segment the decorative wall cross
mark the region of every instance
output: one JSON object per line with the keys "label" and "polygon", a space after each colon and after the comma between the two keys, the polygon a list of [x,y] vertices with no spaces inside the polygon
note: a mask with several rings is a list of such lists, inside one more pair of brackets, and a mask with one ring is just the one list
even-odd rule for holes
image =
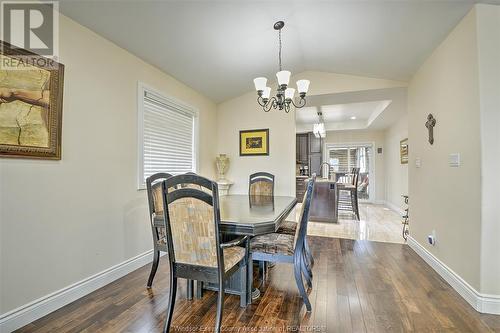
{"label": "decorative wall cross", "polygon": [[436,124],[436,120],[431,113],[427,117],[427,122],[425,123],[426,129],[427,127],[429,134],[428,132],[429,137],[428,140],[431,145],[434,143],[433,130],[433,129]]}

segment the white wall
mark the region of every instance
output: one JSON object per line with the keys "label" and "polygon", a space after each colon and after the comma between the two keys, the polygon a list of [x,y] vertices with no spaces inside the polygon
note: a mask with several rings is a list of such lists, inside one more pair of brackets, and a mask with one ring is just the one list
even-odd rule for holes
{"label": "white wall", "polygon": [[[408,90],[409,162],[410,231],[413,238],[477,290],[480,290],[481,192],[481,172],[479,106],[478,65],[475,10],[466,16],[424,63],[410,82]],[[434,135],[435,141],[433,145],[428,144],[428,133],[424,125],[428,113],[432,113],[437,120]],[[461,153],[462,165],[458,168],[449,168],[448,163],[449,153]],[[436,229],[437,241],[435,246],[428,245],[425,238]],[[417,168],[414,161],[417,157],[421,158],[421,167]]]}
{"label": "white wall", "polygon": [[62,161],[50,161],[11,159],[0,159],[1,208],[0,217],[2,227],[1,246],[2,255],[1,262],[1,311],[5,312],[115,265],[152,248],[145,191],[137,191],[137,82],[141,81],[166,94],[185,102],[200,110],[200,172],[210,177],[214,175],[216,107],[210,100],[145,62],[65,17],[60,17],[60,57],[65,66]]}
{"label": "white wall", "polygon": [[408,137],[408,117],[406,113],[402,113],[404,114],[390,127],[385,131],[384,140],[384,152],[385,174],[385,200],[388,206],[399,211],[403,209],[404,200],[402,199],[401,195],[408,195],[408,164],[400,164],[400,141]]}
{"label": "white wall", "polygon": [[377,148],[384,146],[384,131],[364,130],[344,130],[342,131],[327,131],[324,141],[325,146],[328,144],[342,144],[365,143],[374,143],[373,151],[375,164],[374,172],[375,174],[375,182],[370,181],[372,185],[375,184],[375,197],[372,198],[374,203],[383,203],[385,200],[385,180],[386,182],[385,172],[384,153],[380,154],[377,153]]}
{"label": "white wall", "polygon": [[498,255],[500,251],[500,218],[498,212],[498,194],[500,187],[500,179],[498,175],[500,168],[500,65],[500,6],[476,5],[479,66],[479,87],[481,131],[481,196],[482,200],[481,211],[481,293],[500,295],[500,261]]}
{"label": "white wall", "polygon": [[[235,182],[230,193],[248,193],[248,175],[256,171],[267,171],[276,175],[276,194],[281,195],[295,195],[295,115],[293,110],[288,115],[283,111],[273,110],[266,114],[256,102],[257,94],[252,90],[251,92],[222,103],[217,106],[217,145],[218,153],[226,153],[230,157],[231,165],[227,174],[227,178]],[[309,95],[327,94],[361,90],[401,87],[407,85],[402,82],[330,73],[308,71],[298,74],[292,78],[291,82],[304,78],[310,79],[311,83]],[[270,128],[270,155],[257,157],[239,157],[239,130]],[[252,87],[252,82],[249,80],[249,91]],[[269,82],[270,87],[275,85]]]}

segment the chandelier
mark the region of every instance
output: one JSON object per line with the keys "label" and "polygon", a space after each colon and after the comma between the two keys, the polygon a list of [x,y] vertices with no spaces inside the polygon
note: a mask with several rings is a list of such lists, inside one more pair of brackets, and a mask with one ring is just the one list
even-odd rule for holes
{"label": "chandelier", "polygon": [[279,62],[279,72],[276,73],[278,84],[276,95],[270,98],[271,88],[267,86],[267,78],[263,77],[254,78],[254,83],[258,96],[257,101],[266,113],[273,109],[285,110],[288,114],[292,105],[296,108],[301,108],[305,106],[306,102],[305,97],[309,87],[310,81],[308,80],[299,80],[296,82],[298,95],[300,99],[297,105],[294,101],[295,89],[288,87],[291,74],[291,71],[282,70],[282,62],[281,58],[282,50],[281,31],[284,26],[284,21],[279,21],[274,24],[274,29],[278,30],[279,48],[278,58]]}
{"label": "chandelier", "polygon": [[314,134],[316,138],[324,138],[326,137],[326,133],[323,116],[321,111],[319,111],[317,112],[318,118],[318,123],[315,123],[313,126],[313,134]]}

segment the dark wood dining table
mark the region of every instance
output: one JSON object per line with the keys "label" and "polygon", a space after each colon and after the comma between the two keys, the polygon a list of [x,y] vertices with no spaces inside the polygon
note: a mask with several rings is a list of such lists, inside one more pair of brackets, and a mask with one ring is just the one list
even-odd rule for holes
{"label": "dark wood dining table", "polygon": [[[255,196],[234,194],[236,195],[227,195],[219,197],[220,214],[221,218],[220,227],[220,231],[229,237],[232,235],[246,235],[251,237],[274,232],[278,230],[280,226],[293,209],[297,202],[296,198],[291,196]],[[225,291],[231,294],[241,294],[239,279],[238,278],[239,274],[234,274],[232,279],[229,281]],[[163,216],[157,216],[154,221],[156,226],[163,226]],[[247,295],[247,304],[251,303],[252,297],[249,292]],[[253,282],[251,278],[248,282],[247,290],[251,289]],[[258,289],[252,292],[254,297],[259,294]],[[252,270],[251,266],[253,262],[249,262],[247,269]],[[206,289],[216,289],[212,286],[206,285]]]}

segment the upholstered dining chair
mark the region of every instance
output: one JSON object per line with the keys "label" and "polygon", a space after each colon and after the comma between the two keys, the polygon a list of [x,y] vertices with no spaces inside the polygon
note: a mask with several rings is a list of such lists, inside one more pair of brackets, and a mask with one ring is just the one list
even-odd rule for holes
{"label": "upholstered dining chair", "polygon": [[274,196],[274,181],[275,177],[273,174],[265,172],[259,172],[249,175],[249,196]]}
{"label": "upholstered dining chair", "polygon": [[[153,244],[153,261],[149,277],[147,283],[147,287],[151,288],[155,276],[159,265],[159,260],[162,252],[167,252],[165,227],[164,224],[160,227],[155,221],[155,217],[159,216],[163,217],[162,187],[162,181],[163,181],[173,176],[168,173],[156,173],[146,179],[147,194],[148,198],[150,222],[152,232]],[[192,300],[193,296],[194,282],[191,280],[187,280],[187,298]]]}
{"label": "upholstered dining chair", "polygon": [[[308,313],[313,309],[304,286],[303,275],[310,274],[307,266],[304,246],[307,233],[307,225],[310,213],[310,209],[315,181],[315,175],[308,182],[304,201],[302,206],[299,220],[295,235],[284,234],[280,233],[272,233],[259,236],[252,238],[250,242],[250,256],[252,260],[256,260],[275,263],[279,262],[290,263],[294,264],[294,272],[295,278],[299,292],[306,306]],[[313,285],[309,283],[308,284],[310,288]]]}
{"label": "upholstered dining chair", "polygon": [[[247,293],[246,289],[247,273],[246,269],[249,247],[247,235],[225,243],[220,242],[221,235],[219,230],[220,220],[220,215],[217,183],[203,177],[192,174],[185,174],[167,178],[162,184],[162,191],[164,219],[166,223],[166,241],[170,266],[170,288],[167,314],[163,332],[168,332],[171,325],[175,303],[178,277],[218,284],[218,295],[215,331],[220,333],[224,299],[224,285],[231,275],[239,270],[242,293],[241,297],[246,297]],[[200,186],[203,190],[195,187]]]}

